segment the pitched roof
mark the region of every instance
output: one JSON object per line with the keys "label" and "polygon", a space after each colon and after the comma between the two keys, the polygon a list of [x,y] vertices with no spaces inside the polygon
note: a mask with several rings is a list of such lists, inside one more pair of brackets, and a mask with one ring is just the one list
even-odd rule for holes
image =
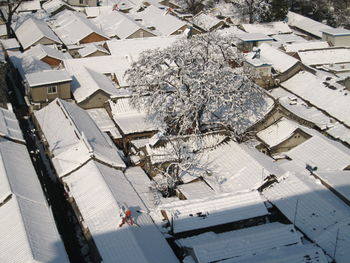
{"label": "pitched roof", "polygon": [[65,45],[73,45],[77,44],[92,33],[95,33],[106,39],[108,39],[107,35],[93,23],[89,20],[82,14],[72,11],[66,10],[61,12],[54,16],[55,20],[52,21],[52,27],[55,32],[61,39]]}
{"label": "pitched roof", "polygon": [[282,87],[295,94],[319,109],[324,111],[336,119],[344,123],[348,126],[350,126],[350,107],[348,107],[350,101],[350,97],[346,94],[349,94],[345,87],[336,83],[336,79],[330,77],[324,78],[319,77],[309,72],[305,71],[300,71],[289,79],[279,85],[283,86]]}
{"label": "pitched roof", "polygon": [[116,123],[124,135],[131,134],[141,132],[154,131],[158,129],[156,123],[151,120],[145,111],[139,110],[132,106],[131,101],[130,103],[131,98],[119,98],[114,102],[109,100],[109,104],[112,113],[113,119]]}
{"label": "pitched roof", "polygon": [[104,92],[110,96],[119,95],[118,90],[111,80],[107,77],[101,73],[95,71],[86,67],[74,73],[74,80],[72,86],[72,92],[75,99],[79,104],[84,101],[100,90]]}
{"label": "pitched roof", "polygon": [[239,221],[265,215],[268,213],[261,197],[257,191],[253,191],[248,193],[238,194],[221,194],[200,199],[176,201],[168,204],[160,205],[158,208],[159,211],[165,211],[169,220],[172,222],[172,228],[174,233],[178,233],[215,226]]}
{"label": "pitched roof", "polygon": [[263,130],[260,131],[256,134],[258,138],[271,148],[278,145],[293,136],[296,130],[301,128],[301,126],[297,123],[289,120],[283,117],[277,121],[273,124]]}
{"label": "pitched roof", "polygon": [[114,139],[118,139],[122,138],[122,137],[119,131],[116,127],[115,124],[110,117],[107,112],[104,108],[93,108],[95,109],[90,109],[86,110],[91,117],[100,129],[101,131],[105,132],[109,132]]}
{"label": "pitched roof", "polygon": [[174,33],[179,29],[188,24],[186,23],[188,22],[183,21],[172,15],[166,13],[167,11],[166,10],[162,10],[152,5],[149,5],[144,11],[137,13],[133,14],[135,19],[142,19],[142,24],[147,27],[151,27],[151,26],[155,27],[157,33],[159,31],[159,35],[168,36]]}
{"label": "pitched roof", "polygon": [[[35,113],[35,116],[40,126],[49,145],[49,149],[54,156],[52,160],[56,170],[59,176],[63,176],[71,172],[81,166],[89,160],[94,158],[111,166],[124,169],[125,165],[118,153],[117,149],[109,137],[102,132],[88,114],[88,113],[75,104],[58,99],[56,99],[48,105]],[[57,130],[61,131],[58,134]]]}
{"label": "pitched roof", "polygon": [[298,51],[298,55],[303,63],[307,65],[314,66],[327,64],[331,64],[346,63],[350,62],[350,48],[336,47],[338,48],[326,48]]}
{"label": "pitched roof", "polygon": [[69,53],[65,53],[65,54],[61,51],[55,48],[48,46],[40,44],[30,48],[30,49],[25,52],[26,54],[34,57],[40,60],[46,57],[46,56],[57,59],[62,61],[70,57]]}
{"label": "pitched roof", "polygon": [[23,49],[27,49],[29,47],[33,45],[43,38],[47,38],[53,41],[53,42],[61,44],[62,43],[60,40],[51,29],[47,24],[45,21],[37,19],[33,17],[30,17],[21,24],[15,29],[15,33],[18,40],[23,48]]}
{"label": "pitched roof", "polygon": [[247,146],[231,141],[228,143],[220,146],[213,150],[206,152],[201,158],[201,163],[210,170],[212,176],[205,176],[204,179],[212,188],[218,192],[237,192],[258,189],[265,182],[266,178],[272,174],[279,176],[285,173],[274,162],[274,160],[263,154],[254,148],[251,149]]}
{"label": "pitched roof", "polygon": [[121,12],[117,11],[113,11],[112,8],[109,11],[101,13],[101,14],[92,20],[95,24],[101,28],[110,37],[117,37],[120,39],[124,39],[128,37],[137,31],[141,29],[150,33],[156,36],[156,34],[152,32],[140,23],[136,21],[131,17]]}
{"label": "pitched roof", "polygon": [[287,21],[288,25],[295,27],[304,31],[317,37],[322,38],[322,31],[325,30],[333,28],[329,26],[311,19],[296,13],[289,11],[287,15],[288,20]]}
{"label": "pitched roof", "polygon": [[315,178],[303,175],[295,175],[291,173],[281,178],[277,183],[272,185],[263,191],[264,196],[271,202],[310,239],[318,244],[330,257],[334,257],[335,245],[337,239],[337,243],[335,261],[341,263],[347,262],[350,255],[349,245],[350,243],[350,208],[323,185],[317,182]]}
{"label": "pitched roof", "polygon": [[44,70],[46,71],[42,71],[31,73],[26,74],[25,77],[27,82],[30,87],[35,87],[45,85],[54,84],[73,81],[72,80],[72,79],[69,75],[66,70]]}
{"label": "pitched roof", "polygon": [[4,241],[0,243],[0,262],[69,262],[64,246],[57,231],[54,218],[44,196],[41,186],[25,145],[17,143],[0,138],[0,215],[0,234]]}
{"label": "pitched roof", "polygon": [[81,57],[85,57],[90,55],[94,53],[95,52],[99,51],[107,55],[109,55],[109,53],[106,49],[99,45],[93,44],[89,44],[87,45],[86,45],[82,48],[78,50],[78,52]]}
{"label": "pitched roof", "polygon": [[[172,250],[147,213],[138,213],[137,210],[141,210],[148,211],[122,172],[92,160],[70,175],[62,179],[69,187],[69,195],[73,197],[78,207],[85,224],[89,230],[95,243],[103,262],[114,262],[117,260],[123,262],[178,262]],[[125,224],[119,228],[123,216],[122,206],[129,208],[138,226]]]}
{"label": "pitched roof", "polygon": [[13,139],[18,141],[25,142],[25,141],[23,137],[21,129],[17,120],[16,116],[12,111],[1,108],[0,109],[0,136],[3,137]]}
{"label": "pitched roof", "polygon": [[322,30],[320,31],[322,32],[330,35],[337,36],[350,36],[350,30],[348,30],[344,28],[327,28]]}
{"label": "pitched roof", "polygon": [[262,23],[258,24],[243,24],[241,25],[243,29],[244,30],[249,33],[260,33],[265,35],[269,35],[269,36],[277,34],[283,34],[292,33],[292,31],[289,27],[287,23],[285,22],[277,21],[279,22]]}
{"label": "pitched roof", "polygon": [[286,225],[275,222],[246,228],[238,230],[220,233],[218,234],[211,232],[200,235],[182,239],[177,241],[182,247],[190,248],[193,252],[193,256],[196,260],[196,262],[205,263],[214,262],[222,260],[229,262],[239,260],[259,253],[263,259],[265,253],[271,253],[272,251],[286,248],[290,246],[301,246],[301,234],[297,232],[293,225]]}

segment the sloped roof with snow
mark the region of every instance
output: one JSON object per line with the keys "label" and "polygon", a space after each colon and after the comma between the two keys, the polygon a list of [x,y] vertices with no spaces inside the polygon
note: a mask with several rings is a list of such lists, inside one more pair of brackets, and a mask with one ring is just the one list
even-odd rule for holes
{"label": "sloped roof with snow", "polygon": [[350,30],[348,30],[344,28],[326,28],[328,29],[324,29],[320,31],[329,35],[338,36],[350,36]]}
{"label": "sloped roof with snow", "polygon": [[268,253],[274,250],[284,249],[288,246],[298,245],[301,246],[301,234],[297,232],[293,225],[286,225],[275,222],[276,223],[271,223],[217,234],[211,232],[196,236],[179,240],[181,246],[193,249],[193,254],[197,262],[204,263],[214,262],[226,259],[238,260],[245,256],[251,256],[257,253]]}
{"label": "sloped roof with snow", "polygon": [[31,87],[35,87],[45,85],[54,84],[73,81],[72,80],[72,79],[67,72],[67,71],[63,69],[64,70],[48,70],[31,73],[25,75],[26,80],[29,86]]}
{"label": "sloped roof with snow", "polygon": [[75,78],[72,85],[72,92],[75,99],[79,104],[84,101],[100,90],[104,92],[110,96],[116,95],[118,94],[118,90],[111,80],[103,74],[95,71],[86,67],[81,69],[81,70],[73,73]]}
{"label": "sloped roof with snow", "polygon": [[322,38],[322,31],[330,29],[332,29],[333,28],[329,26],[316,21],[296,13],[289,11],[287,15],[288,21],[288,25],[295,27],[314,36],[321,38]]}
{"label": "sloped roof with snow", "polygon": [[20,44],[18,42],[16,38],[11,38],[7,39],[1,39],[0,41],[2,45],[5,50],[18,49],[20,48]]}
{"label": "sloped roof with snow", "polygon": [[335,142],[327,138],[321,134],[314,133],[313,136],[306,141],[287,152],[286,155],[292,159],[300,163],[306,167],[307,164],[317,168],[318,171],[323,171],[342,170],[350,165],[350,150],[338,142]]}
{"label": "sloped roof with snow", "polygon": [[289,120],[283,117],[276,122],[263,130],[260,131],[256,134],[258,138],[271,148],[278,145],[293,136],[297,129],[300,129],[301,127],[298,123]]}
{"label": "sloped roof with snow", "polygon": [[293,94],[282,88],[276,88],[271,91],[271,95],[275,97],[279,101],[280,105],[286,109],[300,118],[310,122],[314,124],[322,130],[326,130],[326,129],[334,126],[336,121],[328,116],[318,109],[309,105],[301,99],[297,97]]}
{"label": "sloped roof with snow", "polygon": [[317,176],[319,178],[324,182],[331,187],[349,201],[350,201],[350,170],[345,170],[347,171],[316,171],[314,172]]}
{"label": "sloped roof with snow", "polygon": [[268,213],[261,197],[257,191],[240,194],[222,194],[201,199],[187,200],[183,200],[158,206],[159,211],[165,211],[169,220],[172,222],[172,228],[174,233],[178,233],[215,226],[243,220],[266,215]]}
{"label": "sloped roof with snow", "polygon": [[25,79],[25,75],[31,73],[38,72],[46,70],[52,70],[51,66],[44,62],[32,56],[26,55],[25,54],[18,51],[8,51],[8,55],[9,59],[15,68],[17,69],[23,80]]}
{"label": "sloped roof with snow", "polygon": [[207,31],[209,31],[214,27],[223,22],[223,21],[219,19],[214,16],[209,15],[204,13],[199,13],[193,17],[193,24]]}
{"label": "sloped roof with snow", "polygon": [[29,1],[23,1],[19,6],[16,11],[17,13],[20,12],[27,12],[36,11],[41,9],[40,0],[33,0]]}
{"label": "sloped roof with snow", "polygon": [[99,45],[93,44],[89,44],[84,47],[78,50],[78,52],[81,57],[85,57],[90,55],[94,53],[95,52],[99,51],[107,55],[109,55],[109,53],[106,49]]}
{"label": "sloped roof with snow", "polygon": [[121,12],[110,10],[101,14],[92,20],[95,24],[101,28],[110,37],[117,37],[120,39],[124,39],[128,37],[137,31],[141,29],[150,33],[156,36],[156,34],[152,32],[140,23],[136,21],[131,17]]}
{"label": "sloped roof with snow", "polygon": [[105,33],[89,20],[82,14],[72,11],[66,10],[61,12],[54,16],[55,20],[52,21],[52,27],[55,32],[61,39],[65,45],[74,45],[78,43],[91,34],[94,33],[108,40],[108,36]]}
{"label": "sloped roof with snow", "polygon": [[[147,210],[138,196],[122,172],[109,167],[92,160],[90,160],[87,164],[75,172],[68,176],[62,179],[70,187],[69,195],[73,197],[78,207],[84,221],[90,232],[98,250],[103,262],[115,262],[117,258],[121,262],[138,262],[142,263],[149,262],[178,262],[172,250],[147,213],[138,213],[137,210]],[[122,221],[122,206],[126,206],[132,211],[132,215],[138,226],[125,224],[120,227],[119,225]]]}
{"label": "sloped roof with snow", "polygon": [[330,64],[345,63],[350,62],[350,48],[345,48],[339,47],[337,48],[328,48],[309,50],[299,51],[297,55],[301,58],[300,59],[304,64],[312,66]]}
{"label": "sloped roof with snow", "polygon": [[194,182],[188,183],[186,184],[178,185],[177,188],[188,200],[205,198],[206,197],[215,195],[215,192],[203,181],[196,181]]}
{"label": "sloped roof with snow", "polygon": [[18,40],[23,48],[23,49],[27,49],[29,47],[33,45],[43,38],[46,38],[51,40],[56,43],[62,43],[60,40],[51,29],[47,24],[45,21],[37,19],[33,17],[30,17],[15,29],[15,33]]}
{"label": "sloped roof with snow", "polygon": [[67,53],[65,54],[61,51],[52,47],[44,45],[39,44],[31,48],[27,51],[25,53],[34,57],[40,60],[46,57],[46,56],[54,58],[62,61],[65,59],[69,58],[71,56]]}
{"label": "sloped roof with snow", "polygon": [[124,168],[125,165],[118,153],[117,149],[109,137],[102,132],[88,114],[88,113],[75,104],[56,99],[48,105],[35,113],[35,116],[46,139],[49,145],[49,149],[54,156],[52,159],[57,172],[60,177],[78,168],[92,158],[94,158],[117,168]]}
{"label": "sloped roof with snow", "polygon": [[12,196],[10,200],[0,207],[0,232],[2,240],[0,247],[1,252],[0,257],[0,262],[39,262],[68,263],[69,261],[65,249],[58,232],[51,212],[49,208],[46,204],[40,203],[17,196]]}
{"label": "sloped roof with snow", "polygon": [[21,129],[17,120],[16,116],[12,111],[1,108],[0,109],[0,136],[3,137],[13,139],[18,141],[25,142],[25,141],[23,137]]}
{"label": "sloped roof with snow", "polygon": [[335,83],[334,79],[327,80],[326,78],[324,79],[306,71],[301,71],[296,74],[286,81],[279,84],[284,88],[295,94],[316,107],[326,112],[331,116],[344,123],[350,127],[350,109],[349,105],[350,101],[350,96],[347,96],[348,92],[345,87]]}
{"label": "sloped roof with snow", "polygon": [[274,40],[270,37],[264,34],[258,33],[244,33],[246,32],[240,34],[236,34],[236,37],[241,40],[245,42],[249,42],[266,41],[272,41]]}
{"label": "sloped roof with snow", "polygon": [[285,34],[292,33],[292,31],[289,27],[287,23],[279,21],[279,22],[262,23],[258,24],[243,24],[241,25],[244,30],[249,33],[260,33],[265,35],[269,35],[269,36],[277,34]]}
{"label": "sloped roof with snow", "polygon": [[0,232],[3,242],[0,242],[0,262],[69,262],[64,246],[57,231],[54,218],[44,196],[41,186],[25,145],[0,138],[0,203],[2,203],[0,207]]}
{"label": "sloped roof with snow", "polygon": [[334,257],[335,245],[337,241],[335,261],[341,263],[346,263],[350,255],[350,208],[330,191],[325,187],[316,181],[313,177],[302,175],[296,175],[290,174],[278,180],[279,181],[263,191],[264,196],[271,202],[310,239],[318,244],[330,257]]}
{"label": "sloped roof with snow", "polygon": [[298,60],[273,47],[265,43],[259,46],[260,52],[260,59],[263,59],[267,61],[272,64],[273,68],[278,72],[280,73],[284,72],[289,69],[297,63],[298,63]]}
{"label": "sloped roof with snow", "polygon": [[116,123],[124,135],[136,133],[141,132],[153,131],[157,130],[157,125],[148,118],[146,111],[141,111],[132,106],[131,101],[130,103],[131,98],[118,98],[116,102],[109,101],[109,105],[112,113],[113,119]]}
{"label": "sloped roof with snow", "polygon": [[286,52],[296,52],[304,50],[329,48],[329,46],[328,42],[324,41],[309,41],[307,42],[298,42],[284,45],[284,48]]}
{"label": "sloped roof with snow", "polygon": [[163,49],[170,46],[178,40],[179,40],[179,36],[159,36],[161,37],[139,38],[132,39],[114,40],[110,40],[106,42],[108,48],[113,56],[121,57],[123,56],[127,56],[133,61],[137,61],[141,52],[143,52],[150,49],[154,49],[158,48]]}
{"label": "sloped roof with snow", "polygon": [[265,181],[268,176],[272,174],[278,176],[283,174],[284,172],[275,165],[272,159],[255,149],[251,149],[247,146],[241,145],[233,141],[222,145],[213,150],[209,151],[202,156],[201,161],[210,171],[211,175],[204,177],[205,181],[217,192],[237,192],[258,189]]}
{"label": "sloped roof with snow", "polygon": [[186,23],[188,22],[183,21],[172,15],[166,13],[167,11],[166,10],[162,10],[152,5],[147,7],[144,11],[137,13],[133,14],[134,18],[137,19],[142,19],[142,24],[147,27],[152,27],[152,26],[156,28],[156,32],[157,32],[161,33],[158,35],[168,36],[174,33],[179,29],[188,24]]}
{"label": "sloped roof with snow", "polygon": [[109,132],[114,139],[118,139],[122,138],[122,137],[119,131],[116,127],[115,124],[110,117],[107,112],[104,108],[93,108],[95,109],[90,109],[86,110],[90,116],[94,121],[100,129],[101,131],[105,132]]}
{"label": "sloped roof with snow", "polygon": [[280,34],[272,35],[271,37],[275,39],[277,41],[281,43],[293,43],[304,42],[304,43],[308,42],[307,40],[302,37],[292,33],[293,34]]}
{"label": "sloped roof with snow", "polygon": [[106,56],[97,56],[95,57],[91,57],[74,59],[70,59],[64,60],[64,65],[67,71],[72,75],[80,70],[84,67],[88,68],[97,72],[105,74],[115,74],[118,81],[119,86],[123,87],[128,86],[128,84],[124,76],[125,72],[130,68],[132,62],[129,57]]}
{"label": "sloped roof with snow", "polygon": [[42,8],[48,13],[50,14],[56,11],[63,6],[67,7],[69,10],[73,10],[75,8],[69,5],[65,2],[61,0],[50,0],[48,1],[47,1],[42,4]]}

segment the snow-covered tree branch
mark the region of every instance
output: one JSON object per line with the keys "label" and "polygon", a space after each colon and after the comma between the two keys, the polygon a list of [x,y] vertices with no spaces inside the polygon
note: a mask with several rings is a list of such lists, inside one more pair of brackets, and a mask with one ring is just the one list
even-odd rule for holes
{"label": "snow-covered tree branch", "polygon": [[167,124],[167,134],[182,134],[199,133],[217,128],[225,128],[240,134],[260,117],[267,107],[266,98],[264,92],[250,80],[249,76],[245,75],[241,67],[237,67],[241,62],[242,58],[240,54],[231,43],[231,39],[217,34],[198,35],[190,39],[181,39],[172,46],[162,50],[151,50],[143,53],[138,61],[133,64],[131,69],[127,71],[126,76],[135,95],[132,100],[135,106],[147,109],[149,114]]}
{"label": "snow-covered tree branch", "polygon": [[234,6],[240,10],[241,14],[248,16],[249,22],[249,23],[260,22],[265,19],[265,17],[269,14],[271,6],[270,1],[268,0],[231,0],[231,2]]}

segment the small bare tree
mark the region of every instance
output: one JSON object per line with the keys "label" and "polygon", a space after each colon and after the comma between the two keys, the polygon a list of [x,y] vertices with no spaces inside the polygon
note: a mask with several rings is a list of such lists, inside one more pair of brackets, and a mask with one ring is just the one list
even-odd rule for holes
{"label": "small bare tree", "polygon": [[13,16],[20,6],[24,1],[25,0],[0,0],[0,6],[2,7],[0,11],[1,19],[5,22],[6,26],[7,34],[8,38],[13,37],[11,27]]}

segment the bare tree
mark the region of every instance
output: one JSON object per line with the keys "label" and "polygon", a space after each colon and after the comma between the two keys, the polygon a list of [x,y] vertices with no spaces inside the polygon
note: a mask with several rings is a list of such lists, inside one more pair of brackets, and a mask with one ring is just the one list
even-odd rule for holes
{"label": "bare tree", "polygon": [[9,38],[13,36],[12,33],[11,27],[13,16],[24,0],[1,0],[0,3],[1,8],[2,6],[0,13],[2,19],[5,23],[6,25],[7,35]]}

